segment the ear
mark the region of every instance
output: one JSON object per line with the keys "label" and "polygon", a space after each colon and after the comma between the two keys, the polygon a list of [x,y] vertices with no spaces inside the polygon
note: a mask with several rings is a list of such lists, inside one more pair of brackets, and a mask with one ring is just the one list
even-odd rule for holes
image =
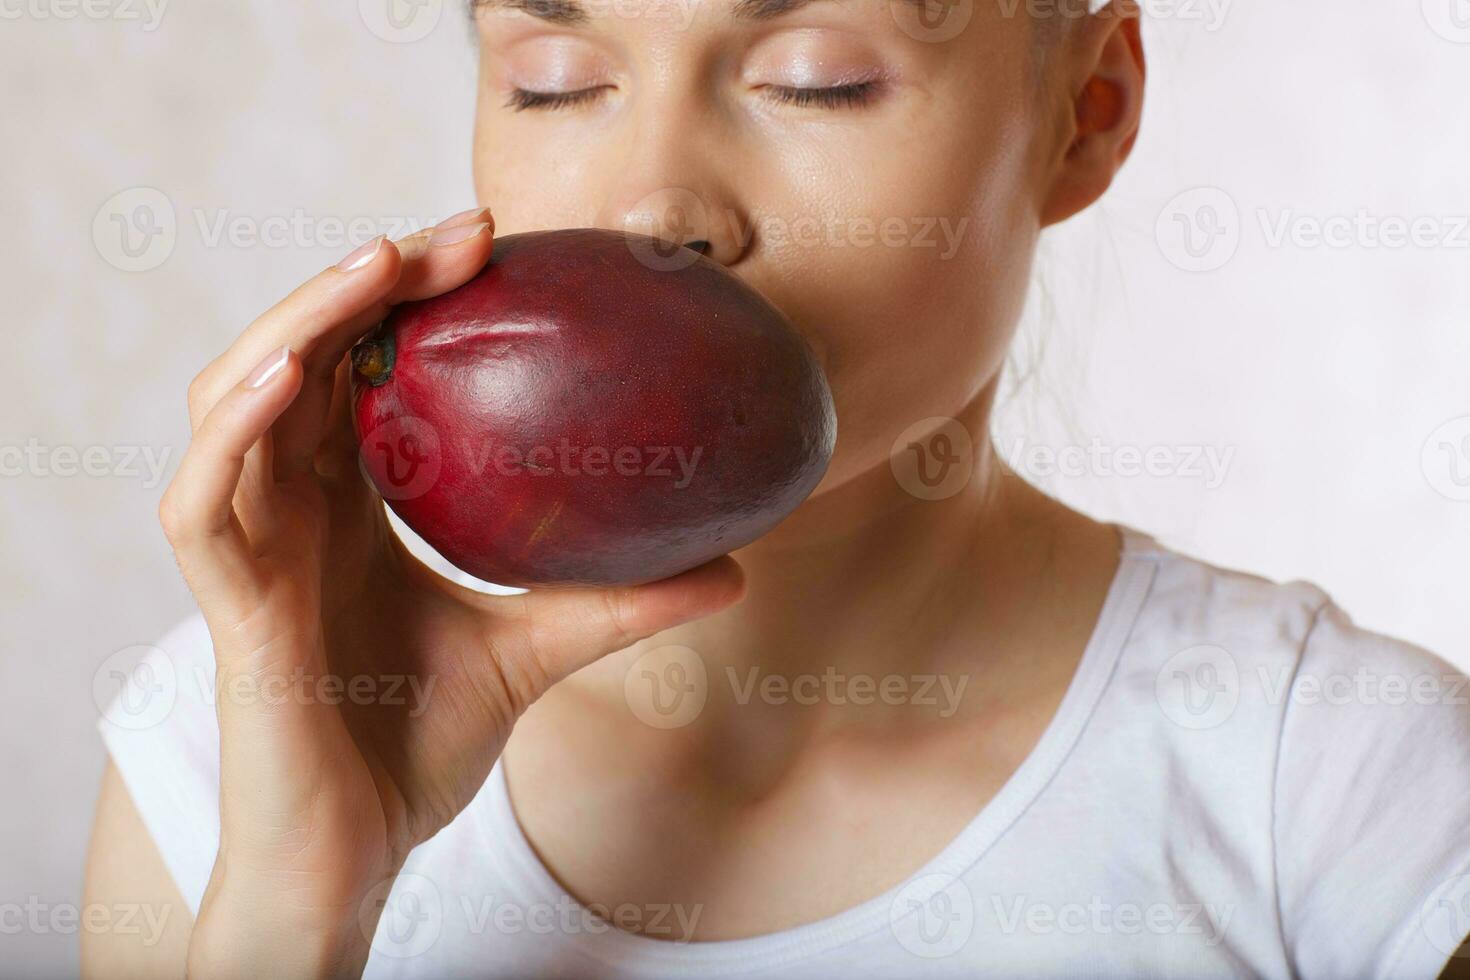
{"label": "ear", "polygon": [[1053,177],[1041,210],[1042,227],[1060,222],[1088,207],[1104,193],[1132,150],[1139,130],[1145,86],[1146,66],[1140,31],[1139,8],[1135,0],[1112,0],[1104,8],[1080,21],[1071,36],[1060,42],[1055,57],[1064,65],[1062,89],[1056,98],[1065,103],[1057,108],[1062,120],[1051,161]]}

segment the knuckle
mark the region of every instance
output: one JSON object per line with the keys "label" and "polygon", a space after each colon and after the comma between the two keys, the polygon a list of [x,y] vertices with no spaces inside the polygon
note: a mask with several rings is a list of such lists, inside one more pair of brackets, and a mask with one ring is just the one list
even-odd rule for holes
{"label": "knuckle", "polygon": [[198,375],[189,383],[187,391],[187,405],[190,418],[196,425],[207,412],[209,393],[212,387],[210,373],[206,370]]}
{"label": "knuckle", "polygon": [[632,611],[631,593],[625,589],[614,589],[603,593],[603,611],[610,635],[619,648],[629,645],[641,637],[631,627]]}
{"label": "knuckle", "polygon": [[492,647],[488,660],[494,679],[494,687],[499,689],[499,698],[493,695],[488,698],[489,703],[504,703],[504,709],[512,720],[518,718],[549,689],[551,683],[544,666],[534,650],[528,647],[516,648]]}
{"label": "knuckle", "polygon": [[561,640],[559,632],[538,613],[538,607],[524,596],[511,599],[520,604],[517,613],[502,620],[502,629],[508,631],[513,640],[504,643],[491,638],[489,644],[501,676],[518,700],[528,706],[560,679],[558,650]]}
{"label": "knuckle", "polygon": [[163,496],[160,502],[157,515],[159,523],[166,537],[172,542],[181,540],[185,532],[186,520],[175,493],[171,487]]}
{"label": "knuckle", "polygon": [[329,397],[333,386],[337,381],[342,365],[351,363],[349,355],[345,354],[336,360],[326,357],[315,357],[308,360],[304,365],[308,377],[323,386],[323,391]]}

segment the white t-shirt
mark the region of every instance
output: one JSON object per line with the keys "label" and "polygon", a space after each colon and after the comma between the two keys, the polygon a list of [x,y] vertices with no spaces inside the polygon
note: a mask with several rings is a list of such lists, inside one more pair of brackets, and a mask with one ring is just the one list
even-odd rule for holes
{"label": "white t-shirt", "polygon": [[[368,977],[1026,977],[1434,977],[1470,928],[1470,692],[1461,673],[1427,652],[1359,629],[1316,586],[1280,585],[1181,556],[1127,529],[1123,559],[1098,624],[1063,701],[1036,747],[996,796],[940,854],[892,891],[822,921],[746,940],[686,943],[653,937],[686,937],[696,910],[584,909],[567,896],[532,850],[517,823],[499,765],[469,807],[437,836],[416,849],[388,897],[367,968]],[[197,615],[168,633],[100,724],[107,746],[182,895],[197,912],[218,842],[218,744],[210,638]],[[605,920],[625,915],[648,934],[614,928]]]}

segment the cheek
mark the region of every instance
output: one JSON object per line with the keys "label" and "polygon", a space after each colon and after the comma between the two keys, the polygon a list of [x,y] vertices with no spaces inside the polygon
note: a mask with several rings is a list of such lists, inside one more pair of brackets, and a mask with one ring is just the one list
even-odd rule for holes
{"label": "cheek", "polygon": [[478,202],[493,209],[498,236],[528,231],[593,225],[596,212],[595,162],[584,145],[554,131],[536,130],[534,138],[518,131],[529,129],[508,120],[499,106],[483,109],[476,127],[473,166],[474,184]]}
{"label": "cheek", "polygon": [[1010,121],[998,117],[990,127],[976,127],[962,139],[922,130],[883,142],[884,148],[814,160],[809,172],[787,176],[786,186],[824,188],[788,212],[807,220],[769,221],[785,237],[767,235],[761,261],[772,281],[765,291],[797,320],[822,353],[838,406],[840,436],[833,477],[858,472],[885,458],[892,441],[913,422],[932,416],[954,416],[998,375],[1024,301],[1036,235],[1034,208],[1026,189],[1025,142]]}
{"label": "cheek", "polygon": [[[840,420],[838,449],[828,486],[882,462],[896,436],[919,418],[955,415],[997,376],[1024,300],[1037,229],[1026,157],[1030,134],[1024,110],[978,96],[972,106],[861,117],[829,127],[793,128],[748,145],[731,142],[707,184],[725,196],[713,206],[732,210],[743,233],[754,234],[754,250],[736,269],[789,314],[815,347],[829,375]],[[476,130],[475,176],[479,200],[495,209],[498,233],[597,224],[603,200],[621,190],[591,147],[615,147],[618,133],[588,134],[586,123],[561,126],[517,119],[491,106]]]}

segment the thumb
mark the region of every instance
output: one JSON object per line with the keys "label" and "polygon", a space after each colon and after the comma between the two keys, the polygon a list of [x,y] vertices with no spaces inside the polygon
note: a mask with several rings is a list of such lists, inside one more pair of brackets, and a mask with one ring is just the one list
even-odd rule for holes
{"label": "thumb", "polygon": [[726,555],[678,575],[645,585],[617,588],[581,588],[534,591],[526,593],[523,624],[528,656],[534,660],[530,670],[549,686],[602,657],[666,629],[719,612],[741,600],[745,593],[745,575],[736,560]]}

